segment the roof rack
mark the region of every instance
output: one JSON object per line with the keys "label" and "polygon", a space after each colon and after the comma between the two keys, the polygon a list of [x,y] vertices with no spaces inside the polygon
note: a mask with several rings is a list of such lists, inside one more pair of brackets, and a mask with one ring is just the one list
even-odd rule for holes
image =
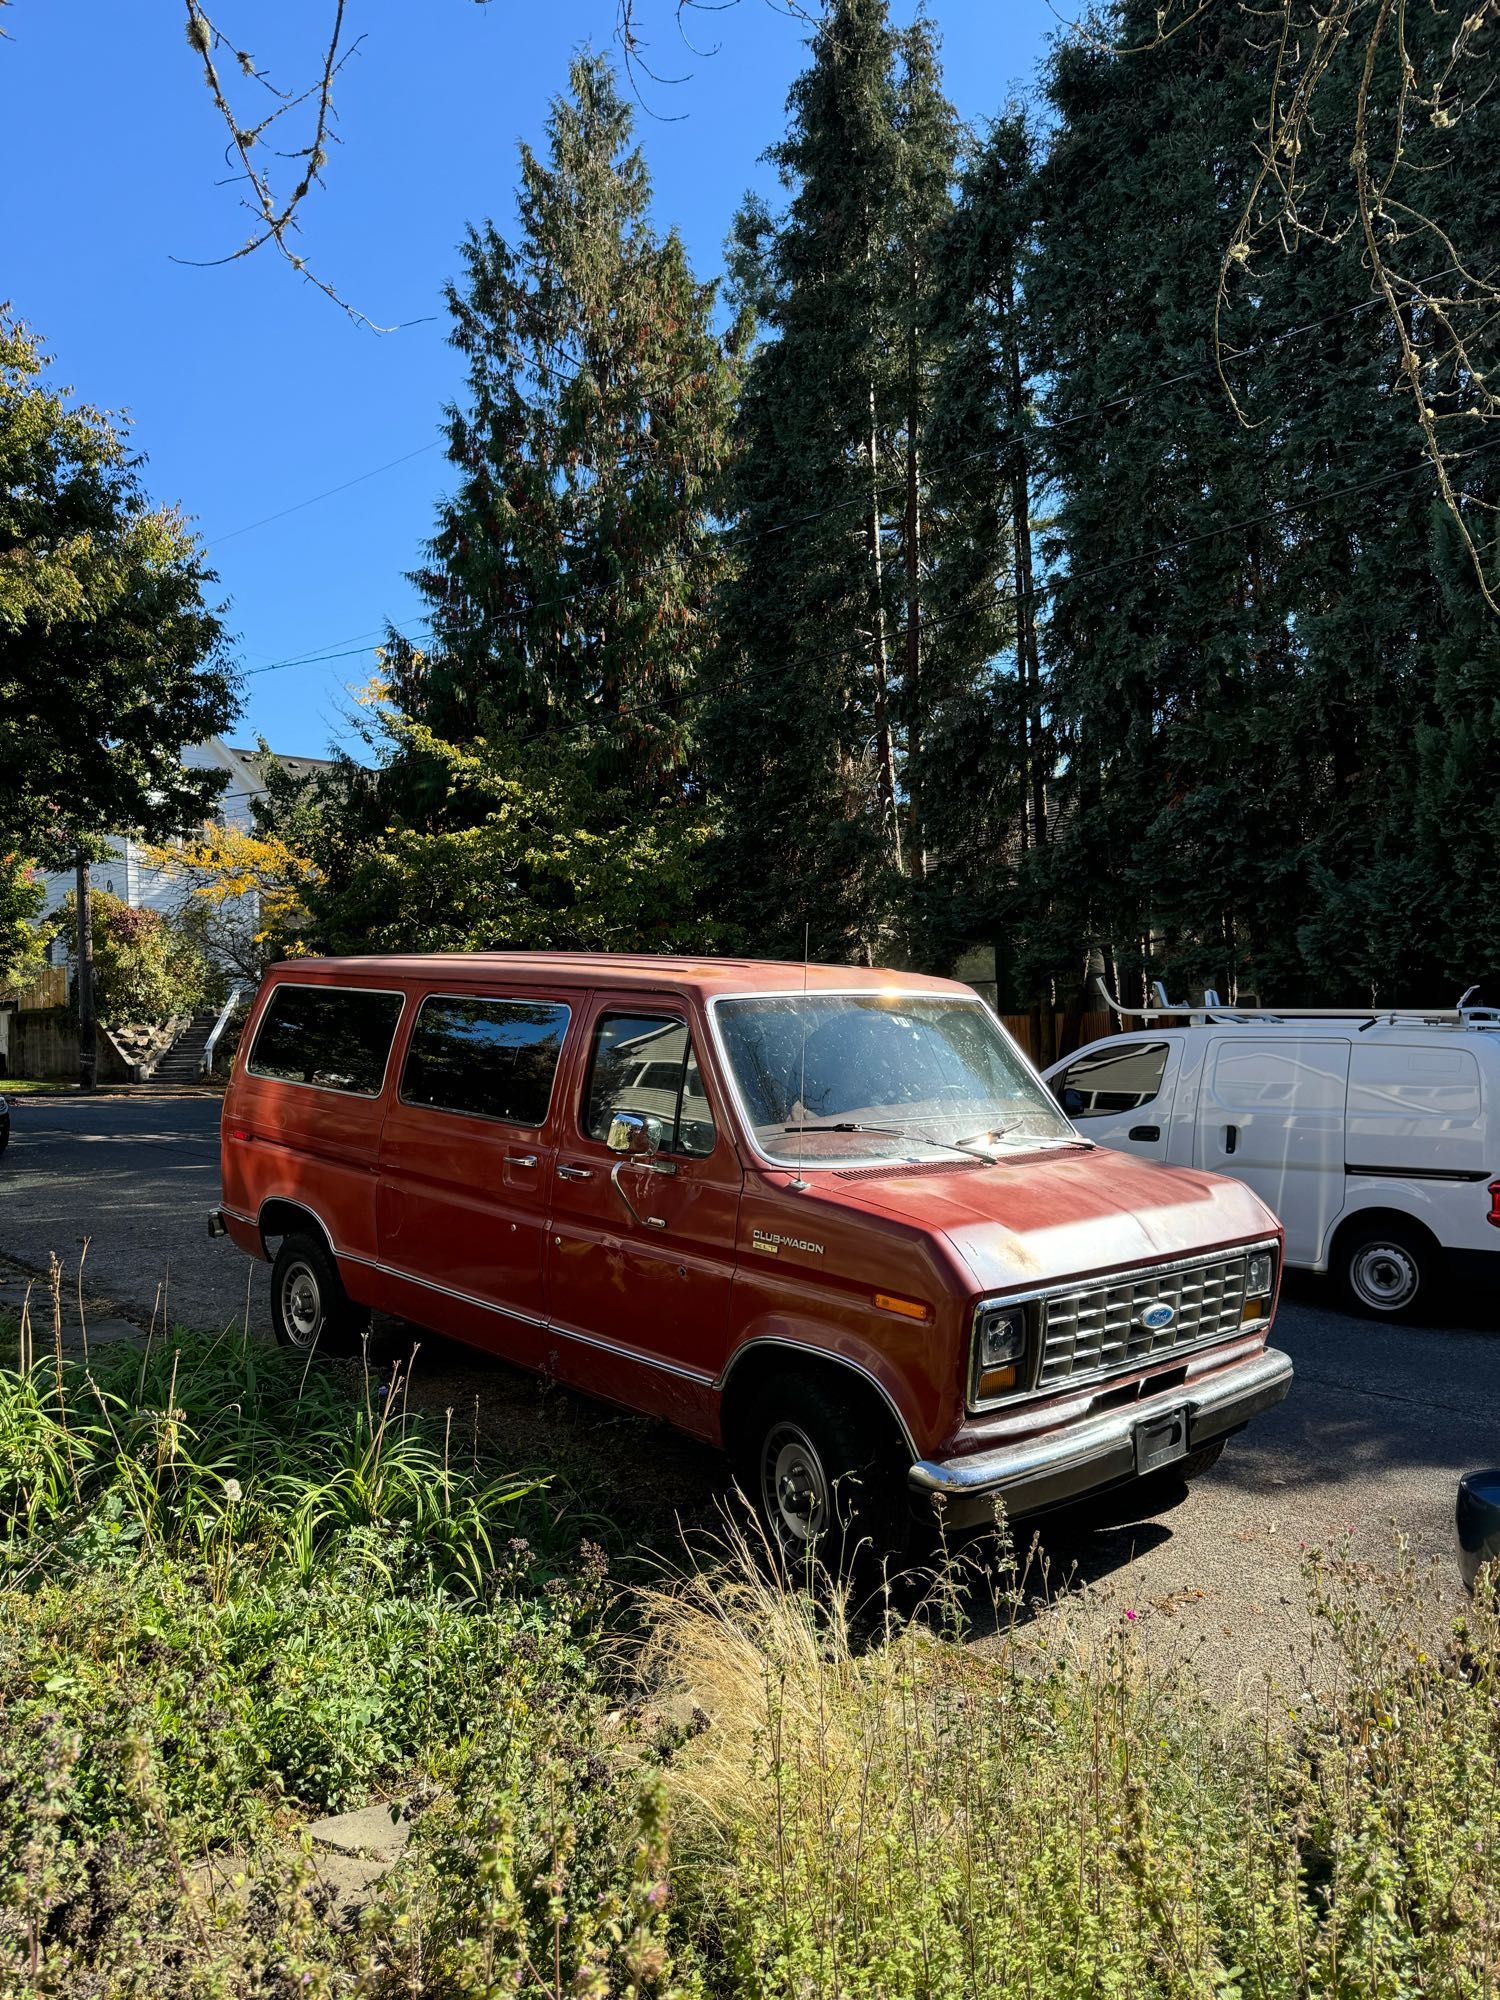
{"label": "roof rack", "polygon": [[1126,1007],[1111,994],[1102,977],[1095,975],[1096,985],[1108,1009],[1119,1018],[1147,1021],[1186,1017],[1192,1026],[1276,1024],[1304,1021],[1360,1022],[1364,1027],[1399,1022],[1440,1026],[1500,1028],[1500,1009],[1467,1005],[1477,988],[1469,987],[1455,1008],[1278,1008],[1248,1007],[1222,1002],[1215,989],[1205,989],[1201,1001],[1170,1002],[1164,982],[1158,980],[1151,982],[1157,1005],[1149,1007]]}

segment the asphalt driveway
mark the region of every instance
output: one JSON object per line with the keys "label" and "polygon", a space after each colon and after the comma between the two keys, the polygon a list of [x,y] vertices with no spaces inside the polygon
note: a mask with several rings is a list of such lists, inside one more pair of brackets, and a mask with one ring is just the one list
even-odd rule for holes
{"label": "asphalt driveway", "polygon": [[[1132,1612],[1168,1650],[1193,1652],[1211,1682],[1226,1684],[1274,1666],[1303,1618],[1302,1562],[1308,1548],[1337,1546],[1347,1535],[1356,1554],[1387,1562],[1395,1533],[1437,1561],[1434,1587],[1442,1607],[1460,1603],[1451,1559],[1453,1488],[1461,1471],[1500,1460],[1500,1335],[1491,1301],[1469,1300],[1465,1324],[1400,1329],[1375,1326],[1331,1309],[1319,1284],[1292,1281],[1272,1338],[1292,1354],[1298,1375],[1289,1401],[1232,1442],[1221,1465],[1181,1504],[1144,1520],[1095,1510],[1050,1519],[1043,1538],[1056,1572],[1090,1581],[1102,1617]],[[73,1273],[86,1236],[88,1285],[136,1316],[150,1316],[165,1286],[174,1322],[218,1328],[249,1314],[253,1329],[267,1331],[267,1270],[206,1233],[206,1215],[218,1197],[216,1097],[16,1100],[13,1145],[0,1159],[0,1254],[40,1269],[53,1249]],[[466,1414],[522,1462],[580,1466],[600,1485],[580,1497],[628,1522],[655,1509],[687,1522],[712,1523],[723,1471],[713,1455],[442,1342],[423,1342],[424,1399]]]}

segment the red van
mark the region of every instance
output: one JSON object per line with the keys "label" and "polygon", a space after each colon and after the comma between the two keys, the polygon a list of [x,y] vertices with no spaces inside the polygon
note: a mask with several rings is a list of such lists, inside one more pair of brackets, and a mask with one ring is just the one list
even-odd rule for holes
{"label": "red van", "polygon": [[1214,1462],[1230,1434],[1288,1394],[1291,1362],[1266,1344],[1280,1280],[1280,1226],[1242,1184],[1101,1149],[1077,1133],[993,1015],[965,985],[901,972],[746,961],[510,953],[295,961],[273,969],[258,995],[227,1090],[222,1127],[223,1200],[210,1225],[273,1266],[275,1332],[296,1348],[346,1349],[374,1308],[471,1343],[725,1447],[773,1535],[789,1552],[837,1526],[895,1547],[915,1505],[940,1500],[950,1527],[1030,1512],[1173,1465],[1189,1478]]}

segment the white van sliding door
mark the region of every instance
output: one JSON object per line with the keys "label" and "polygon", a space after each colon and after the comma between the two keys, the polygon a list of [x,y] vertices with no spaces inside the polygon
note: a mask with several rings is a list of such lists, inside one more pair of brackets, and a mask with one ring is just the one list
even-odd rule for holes
{"label": "white van sliding door", "polygon": [[1329,1228],[1344,1200],[1344,1125],[1350,1046],[1346,1039],[1257,1038],[1239,1033],[1215,1037],[1207,1053],[1198,1105],[1198,1165],[1245,1181],[1283,1221],[1287,1262],[1307,1266],[1318,1261]]}

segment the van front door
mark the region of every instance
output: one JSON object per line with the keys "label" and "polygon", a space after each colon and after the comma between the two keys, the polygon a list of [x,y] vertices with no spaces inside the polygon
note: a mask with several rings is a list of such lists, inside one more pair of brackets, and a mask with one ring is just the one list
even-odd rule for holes
{"label": "van front door", "polygon": [[1181,1056],[1180,1044],[1166,1040],[1122,1037],[1105,1040],[1077,1052],[1068,1062],[1049,1071],[1047,1080],[1062,1109],[1076,1123],[1081,1134],[1099,1144],[1163,1162],[1167,1161],[1176,1078]]}
{"label": "van front door", "polygon": [[1344,1201],[1344,1127],[1350,1045],[1347,1039],[1256,1036],[1237,1032],[1213,1037],[1205,1056],[1197,1109],[1198,1166],[1243,1180],[1283,1221],[1287,1263],[1309,1266],[1317,1262],[1329,1229]]}
{"label": "van front door", "polygon": [[[704,1435],[713,1430],[711,1385],[724,1365],[742,1171],[726,1125],[698,1067],[690,1023],[681,1004],[630,999],[602,1000],[591,1025],[589,1047],[558,1152],[547,1246],[550,1369],[581,1388],[657,1413]],[[617,1111],[641,1112],[660,1125],[661,1149],[652,1161],[624,1161],[604,1144]]]}

